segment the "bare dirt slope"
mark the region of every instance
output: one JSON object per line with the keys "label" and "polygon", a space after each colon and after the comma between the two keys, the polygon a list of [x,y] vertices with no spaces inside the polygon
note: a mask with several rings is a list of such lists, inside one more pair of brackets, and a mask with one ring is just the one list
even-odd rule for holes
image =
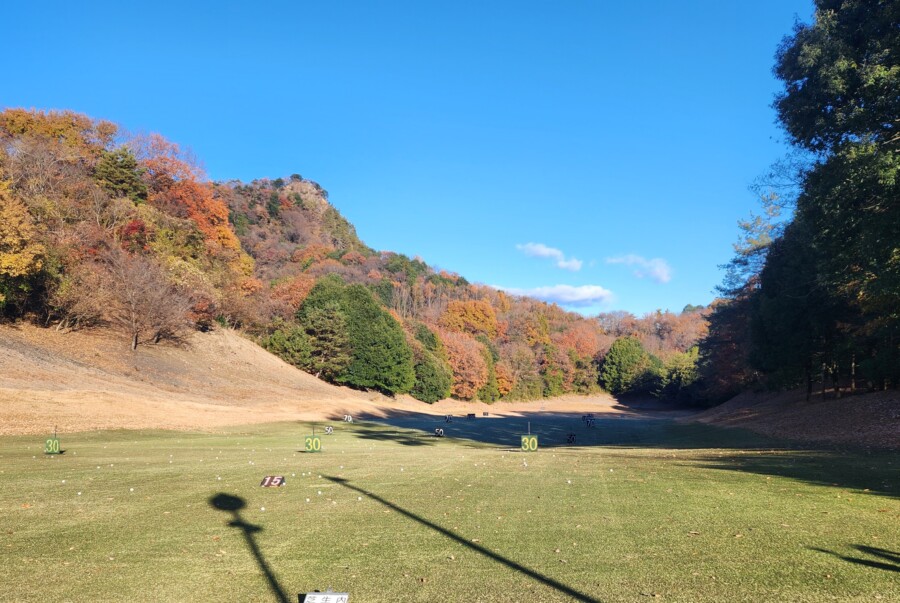
{"label": "bare dirt slope", "polygon": [[574,396],[545,402],[487,405],[446,400],[430,406],[403,395],[396,398],[329,385],[287,364],[233,331],[222,329],[208,333],[194,333],[183,346],[142,346],[130,352],[127,339],[104,331],[62,333],[25,324],[0,327],[0,434],[48,433],[57,425],[60,432],[123,428],[130,429],[156,428],[210,430],[221,426],[292,420],[321,420],[338,418],[345,414],[376,417],[399,411],[441,414],[490,410],[493,415],[541,409],[544,404],[559,412],[621,412],[615,400],[605,395],[589,398]]}
{"label": "bare dirt slope", "polygon": [[900,394],[897,390],[844,396],[838,400],[828,391],[828,398],[823,400],[820,393],[807,402],[805,391],[766,393],[746,392],[721,405],[689,419],[709,424],[740,427],[776,437],[817,444],[844,445],[885,449],[900,449]]}
{"label": "bare dirt slope", "polygon": [[[287,364],[235,332],[223,329],[208,333],[196,333],[182,346],[143,346],[131,353],[127,339],[105,331],[63,333],[26,324],[0,327],[0,435],[46,433],[57,426],[60,432],[106,429],[169,429],[212,430],[229,425],[296,420],[328,420],[350,414],[367,418],[415,413],[436,415],[489,412],[493,415],[514,415],[544,411],[564,413],[626,413],[637,416],[658,414],[659,404],[621,404],[606,393],[590,397],[569,396],[546,401],[486,404],[445,400],[429,406],[404,395],[396,398],[329,385]],[[742,427],[770,435],[808,442],[900,449],[900,392],[888,392],[806,402],[803,391],[772,394],[746,393],[701,414],[667,411],[666,416],[725,426]]]}

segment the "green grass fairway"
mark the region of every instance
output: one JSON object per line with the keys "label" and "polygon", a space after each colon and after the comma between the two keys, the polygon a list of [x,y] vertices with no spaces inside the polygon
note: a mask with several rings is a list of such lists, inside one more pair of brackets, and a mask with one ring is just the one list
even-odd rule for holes
{"label": "green grass fairway", "polygon": [[[331,423],[335,433],[327,436],[321,423],[322,453],[301,453],[309,424],[282,424],[234,428],[224,434],[119,431],[61,436],[62,456],[44,455],[42,437],[0,437],[0,601],[297,601],[297,593],[328,588],[351,593],[350,602],[437,601],[746,602],[900,601],[900,454],[791,449],[748,433],[648,419],[602,418],[589,430],[578,417],[544,414],[528,418],[457,418],[450,424],[410,414],[383,422]],[[535,454],[518,451],[528,420],[542,447]],[[264,475],[285,475],[286,487],[260,488]],[[577,434],[577,446],[564,445],[569,431]],[[446,429],[446,438],[430,436],[436,426]]]}

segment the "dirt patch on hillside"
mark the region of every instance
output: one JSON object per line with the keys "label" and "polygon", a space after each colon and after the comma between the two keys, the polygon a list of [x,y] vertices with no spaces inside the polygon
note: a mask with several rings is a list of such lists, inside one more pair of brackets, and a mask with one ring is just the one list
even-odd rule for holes
{"label": "dirt patch on hillside", "polygon": [[900,392],[896,390],[845,396],[839,399],[832,397],[823,400],[820,394],[807,401],[805,391],[766,393],[746,392],[721,405],[689,419],[704,423],[745,428],[767,435],[808,443],[886,449],[900,449]]}
{"label": "dirt patch on hillside", "polygon": [[57,427],[60,433],[104,429],[174,429],[213,430],[222,426],[294,420],[329,420],[346,414],[375,417],[403,411],[440,415],[490,411],[492,415],[525,412],[544,409],[562,412],[628,412],[609,396],[584,397],[570,396],[544,402],[483,404],[445,400],[431,406],[402,395],[396,398],[329,385],[287,364],[235,332],[223,329],[208,333],[194,333],[183,346],[142,346],[132,353],[126,339],[104,331],[63,333],[26,324],[0,327],[0,435],[46,433]]}

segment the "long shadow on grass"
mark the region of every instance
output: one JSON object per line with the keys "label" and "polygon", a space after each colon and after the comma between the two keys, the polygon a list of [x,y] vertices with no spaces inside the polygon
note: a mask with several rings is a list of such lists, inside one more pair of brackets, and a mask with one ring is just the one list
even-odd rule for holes
{"label": "long shadow on grass", "polygon": [[855,545],[854,548],[860,552],[886,561],[875,560],[841,555],[835,552],[824,549],[813,547],[809,548],[813,550],[834,556],[848,562],[886,571],[895,572],[900,572],[900,552],[861,545]]}
{"label": "long shadow on grass", "polygon": [[366,418],[370,421],[431,435],[436,427],[444,429],[445,437],[467,440],[476,445],[483,444],[505,446],[518,449],[521,443],[520,436],[529,432],[538,436],[540,448],[553,448],[571,446],[568,436],[575,435],[575,445],[581,447],[627,447],[681,449],[730,449],[747,450],[781,448],[787,446],[785,442],[740,429],[719,427],[695,423],[683,423],[672,421],[672,413],[658,412],[634,415],[618,414],[597,414],[591,426],[577,414],[541,412],[523,413],[519,416],[465,418],[456,416],[449,424],[442,417],[407,411],[392,411],[386,417]]}
{"label": "long shadow on grass", "polygon": [[610,449],[621,448],[696,450],[698,454],[690,457],[707,468],[785,477],[819,485],[857,489],[884,496],[900,497],[900,452],[847,450],[805,447],[740,429],[714,426],[697,423],[680,423],[667,418],[653,418],[656,413],[646,413],[641,416],[596,414],[593,427],[588,427],[578,414],[552,413],[524,413],[520,416],[463,418],[455,416],[449,424],[441,417],[405,411],[392,411],[388,417],[368,420],[427,435],[433,433],[435,426],[444,429],[445,436],[472,446],[495,446],[518,450],[521,442],[520,436],[529,430],[538,436],[540,448],[564,449],[574,447],[567,442],[569,434],[576,435],[575,448],[600,447]]}
{"label": "long shadow on grass", "polygon": [[352,432],[357,438],[382,441],[392,441],[399,444],[407,446],[429,446],[435,444],[433,433],[431,434],[424,434],[411,431],[388,431],[381,429],[375,429],[364,427],[359,427]]}
{"label": "long shadow on grass", "polygon": [[873,453],[806,450],[808,451],[767,451],[763,453],[727,453],[721,456],[707,456],[699,459],[705,468],[721,470],[736,471],[789,478],[813,484],[866,491],[870,493],[891,497],[900,497],[900,481],[897,477],[900,466],[900,453]]}
{"label": "long shadow on grass", "polygon": [[464,539],[451,531],[384,499],[373,493],[352,484],[346,479],[329,476],[323,477],[332,482],[364,495],[413,520],[441,534],[446,537],[471,549],[485,556],[550,587],[577,601],[588,603],[602,603],[598,600],[590,597],[564,584],[519,564],[488,549]]}
{"label": "long shadow on grass", "polygon": [[246,502],[241,498],[223,493],[219,493],[209,498],[209,504],[217,509],[231,513],[233,518],[227,525],[240,529],[248,546],[256,561],[267,580],[269,588],[279,603],[288,603],[288,599],[286,594],[262,554],[255,540],[255,535],[263,530],[262,527],[245,522],[240,515],[240,510],[246,506]]}

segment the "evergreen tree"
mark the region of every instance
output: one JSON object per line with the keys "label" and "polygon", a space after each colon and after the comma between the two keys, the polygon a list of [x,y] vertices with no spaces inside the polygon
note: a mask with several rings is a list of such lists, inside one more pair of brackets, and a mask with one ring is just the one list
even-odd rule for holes
{"label": "evergreen tree", "polygon": [[311,355],[311,349],[309,338],[303,328],[298,325],[286,325],[275,331],[263,340],[263,347],[290,364],[305,369],[309,366]]}
{"label": "evergreen tree", "polygon": [[309,360],[305,367],[310,372],[329,381],[335,381],[348,366],[352,358],[352,353],[346,319],[339,306],[336,302],[330,302],[321,307],[312,308],[305,314],[302,326],[309,341]]}
{"label": "evergreen tree", "polygon": [[415,383],[410,393],[415,398],[423,402],[432,403],[449,397],[451,392],[452,378],[452,373],[446,363],[433,353],[423,348],[418,354],[414,365],[415,377]]}
{"label": "evergreen tree", "polygon": [[120,147],[112,151],[103,151],[94,170],[94,177],[99,185],[113,198],[128,198],[137,203],[147,201],[148,188],[141,177],[144,171],[138,164],[137,160],[128,148]]}
{"label": "evergreen tree", "polygon": [[647,370],[651,365],[650,355],[646,352],[638,339],[633,337],[623,337],[616,340],[612,345],[604,360],[600,373],[600,378],[606,390],[614,394],[622,394],[633,390],[640,385],[640,381]]}
{"label": "evergreen tree", "polygon": [[340,278],[334,275],[330,275],[318,281],[297,312],[297,319],[302,324],[308,324],[312,312],[317,309],[323,310],[333,304],[345,318],[350,352],[350,362],[335,375],[335,381],[359,388],[370,388],[390,394],[410,392],[415,380],[412,355],[401,327],[390,314],[380,307],[369,290],[361,285],[346,286]]}

